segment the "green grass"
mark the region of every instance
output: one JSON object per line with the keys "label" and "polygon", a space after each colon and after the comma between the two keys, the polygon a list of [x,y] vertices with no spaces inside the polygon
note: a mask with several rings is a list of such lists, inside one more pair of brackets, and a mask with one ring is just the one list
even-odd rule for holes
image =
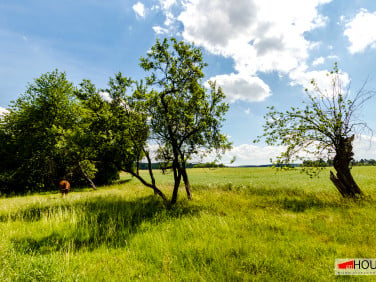
{"label": "green grass", "polygon": [[[0,198],[0,281],[127,281],[132,280],[161,281],[247,281],[251,280],[272,281],[315,281],[352,280],[358,277],[335,277],[334,272],[334,258],[376,258],[376,167],[354,167],[353,172],[355,178],[367,196],[361,201],[344,200],[330,183],[327,170],[317,179],[310,179],[296,170],[277,173],[271,168],[255,168],[195,169],[189,170],[193,193],[194,201],[187,201],[182,186],[177,205],[172,209],[166,209],[160,200],[136,180],[124,174],[121,183],[91,191],[86,189],[70,193],[67,199],[55,194]],[[170,196],[172,187],[172,175],[157,174],[157,180],[165,192]],[[373,276],[361,278],[371,280]]]}

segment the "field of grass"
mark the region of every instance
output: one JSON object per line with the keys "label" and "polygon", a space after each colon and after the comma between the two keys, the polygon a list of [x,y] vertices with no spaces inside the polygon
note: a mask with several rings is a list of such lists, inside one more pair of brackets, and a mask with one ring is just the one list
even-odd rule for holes
{"label": "field of grass", "polygon": [[[296,170],[278,173],[270,168],[189,169],[194,201],[187,201],[182,186],[177,205],[171,209],[166,209],[159,198],[155,197],[150,189],[143,187],[137,180],[123,174],[122,183],[102,188],[95,192],[87,189],[73,191],[65,199],[56,193],[7,198],[0,198],[0,281],[127,281],[131,280],[162,281],[247,281],[251,280],[272,281],[326,281],[355,279],[357,277],[335,277],[334,272],[334,258],[376,258],[376,167],[354,167],[353,173],[356,180],[367,196],[361,201],[344,200],[330,183],[327,170],[323,172],[320,178],[310,179]],[[157,180],[166,193],[171,194],[172,176],[157,174]],[[362,277],[370,280],[376,276]]]}

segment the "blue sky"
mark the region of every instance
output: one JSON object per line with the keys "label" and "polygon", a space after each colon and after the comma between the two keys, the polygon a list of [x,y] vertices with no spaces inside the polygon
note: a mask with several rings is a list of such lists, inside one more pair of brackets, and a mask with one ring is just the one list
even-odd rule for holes
{"label": "blue sky", "polygon": [[[25,90],[28,83],[41,74],[56,69],[66,71],[69,79],[77,84],[84,78],[92,80],[98,88],[105,88],[109,77],[118,71],[137,80],[145,76],[138,65],[140,56],[145,55],[157,38],[173,36],[196,44],[203,49],[208,66],[205,72],[207,79],[215,80],[224,90],[231,105],[223,131],[228,134],[234,146],[233,150],[225,154],[222,160],[226,163],[236,155],[238,165],[266,163],[282,149],[259,144],[252,144],[252,140],[262,133],[263,116],[266,112],[266,107],[273,105],[282,110],[292,106],[299,105],[304,96],[304,89],[313,77],[325,88],[325,74],[337,61],[345,77],[355,92],[368,77],[367,89],[376,89],[376,1],[356,0],[352,1],[334,0],[210,0],[142,0],[138,1],[116,0],[111,1],[87,0],[45,1],[40,0],[26,1],[0,0],[0,107],[5,108]],[[376,141],[367,133],[361,133],[355,142],[355,158],[376,158]],[[370,101],[359,115],[372,129],[376,131],[376,98]]]}

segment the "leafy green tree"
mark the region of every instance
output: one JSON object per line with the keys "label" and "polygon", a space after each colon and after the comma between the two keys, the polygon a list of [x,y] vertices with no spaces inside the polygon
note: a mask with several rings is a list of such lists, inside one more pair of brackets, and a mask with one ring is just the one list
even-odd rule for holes
{"label": "leafy green tree", "polygon": [[76,145],[83,148],[77,151],[83,152],[87,151],[86,155],[91,162],[104,164],[112,170],[119,171],[125,171],[138,179],[145,185],[150,188],[165,201],[167,201],[166,195],[156,186],[154,175],[149,164],[150,181],[145,179],[139,174],[138,165],[141,159],[146,156],[151,164],[148,152],[144,149],[147,147],[146,142],[149,135],[149,128],[146,121],[147,115],[139,111],[138,104],[133,101],[127,93],[134,82],[129,78],[124,77],[119,72],[115,77],[110,79],[108,89],[105,90],[108,95],[109,99],[104,99],[100,92],[90,81],[84,80],[76,94],[85,110],[85,115],[81,122],[86,126],[80,126],[85,132],[75,139]]}
{"label": "leafy green tree", "polygon": [[1,141],[0,165],[2,169],[0,173],[1,183],[9,190],[19,192],[37,190],[48,190],[56,187],[56,181],[65,176],[67,172],[65,169],[68,165],[63,152],[57,146],[61,131],[72,127],[75,123],[77,118],[76,111],[77,106],[73,95],[74,87],[66,78],[66,74],[56,70],[50,73],[43,74],[32,83],[28,85],[26,92],[11,104],[10,111],[2,120],[0,137]]}
{"label": "leafy green tree", "polygon": [[354,140],[355,134],[361,130],[368,129],[366,124],[356,119],[355,113],[372,97],[373,93],[364,89],[365,83],[361,88],[351,99],[349,89],[344,90],[341,80],[341,75],[336,64],[333,71],[328,75],[331,79],[331,87],[330,91],[322,91],[314,80],[310,81],[315,91],[311,92],[306,89],[308,97],[308,102],[303,109],[293,108],[285,112],[279,112],[270,107],[268,112],[265,117],[264,133],[261,137],[265,138],[267,144],[283,146],[285,150],[276,160],[276,165],[282,165],[291,163],[295,160],[302,160],[308,155],[314,155],[316,159],[327,155],[331,156],[334,155],[333,164],[336,174],[331,171],[329,177],[343,197],[356,197],[362,195],[362,192],[356,183],[351,173],[350,166],[354,153],[352,144]]}
{"label": "leafy green tree", "polygon": [[[176,203],[180,182],[183,177],[188,198],[192,199],[190,185],[186,169],[187,161],[194,155],[202,155],[213,150],[222,151],[231,147],[225,135],[221,133],[221,128],[229,105],[223,102],[225,96],[221,88],[217,88],[215,83],[209,82],[210,91],[203,86],[204,68],[207,64],[203,62],[202,50],[171,37],[170,41],[165,38],[162,42],[158,40],[145,57],[141,57],[141,67],[150,74],[146,79],[145,85],[141,82],[133,96],[143,112],[147,113],[149,126],[151,131],[150,140],[158,145],[158,159],[165,163],[165,167],[173,169],[174,181],[174,188],[171,203]],[[152,90],[148,90],[151,86]]]}

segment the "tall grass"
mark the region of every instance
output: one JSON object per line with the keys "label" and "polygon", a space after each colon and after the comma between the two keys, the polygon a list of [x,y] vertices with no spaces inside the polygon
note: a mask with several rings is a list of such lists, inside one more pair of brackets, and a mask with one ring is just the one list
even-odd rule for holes
{"label": "tall grass", "polygon": [[[135,180],[123,175],[124,183],[102,188],[98,191],[77,191],[64,198],[57,194],[37,195],[0,199],[0,281],[127,281],[131,280],[164,281],[172,280],[195,281],[237,281],[252,280],[275,281],[319,281],[336,280],[334,273],[334,258],[376,258],[376,214],[375,205],[376,167],[363,167],[353,169],[355,177],[367,196],[363,201],[344,200],[330,183],[327,176],[312,180],[296,171],[278,173],[268,168],[236,169],[190,169],[194,201],[186,201],[182,188],[178,204],[172,209],[165,208],[160,200]],[[171,176],[159,174],[157,180],[167,194],[172,188]]]}

